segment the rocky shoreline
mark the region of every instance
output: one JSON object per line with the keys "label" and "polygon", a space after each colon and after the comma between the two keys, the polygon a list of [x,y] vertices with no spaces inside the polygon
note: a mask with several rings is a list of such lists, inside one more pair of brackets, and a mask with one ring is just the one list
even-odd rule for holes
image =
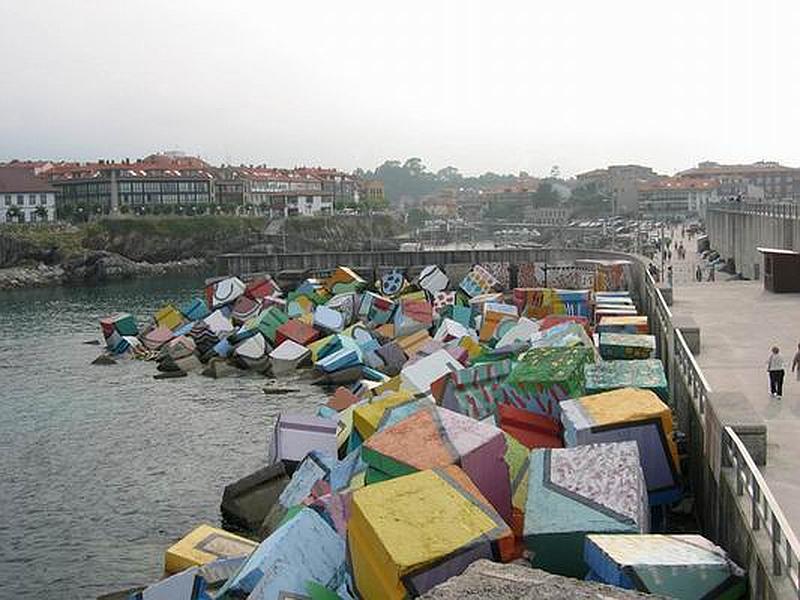
{"label": "rocky shoreline", "polygon": [[41,263],[35,266],[22,266],[0,269],[0,290],[17,289],[63,285],[72,285],[86,283],[96,283],[157,276],[181,272],[195,272],[205,270],[209,265],[204,259],[192,258],[158,263],[138,262],[112,252],[104,251],[90,251],[55,265],[48,265]]}

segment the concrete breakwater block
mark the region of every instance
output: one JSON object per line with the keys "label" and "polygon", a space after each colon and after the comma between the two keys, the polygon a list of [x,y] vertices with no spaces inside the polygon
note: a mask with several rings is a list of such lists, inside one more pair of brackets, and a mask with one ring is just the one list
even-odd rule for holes
{"label": "concrete breakwater block", "polygon": [[276,502],[288,483],[290,478],[283,462],[278,462],[261,469],[225,487],[220,508],[224,524],[228,525],[249,533],[256,533],[264,520],[270,509]]}
{"label": "concrete breakwater block", "polygon": [[584,368],[585,386],[585,393],[589,395],[629,387],[644,389],[653,391],[666,403],[669,399],[669,394],[666,376],[662,362],[658,359],[646,359],[644,360],[620,360],[604,361],[588,365]]}
{"label": "concrete breakwater block", "polygon": [[423,600],[494,600],[519,599],[556,600],[610,600],[647,599],[658,600],[659,596],[652,596],[607,585],[564,577],[519,564],[501,564],[485,560],[478,560],[470,565],[462,574],[454,577],[438,585],[420,597]]}
{"label": "concrete breakwater block", "polygon": [[637,443],[642,467],[647,485],[650,506],[673,503],[681,498],[678,451],[673,438],[673,424],[671,411],[654,392],[633,388],[626,388],[618,390],[584,397],[562,403],[561,419],[564,425],[564,439],[567,446],[572,447],[595,443],[626,441],[633,441]]}
{"label": "concrete breakwater block", "polygon": [[655,336],[639,334],[609,333],[599,333],[599,350],[602,357],[607,360],[618,359],[647,359],[652,358],[655,352],[656,343]]}
{"label": "concrete breakwater block", "polygon": [[458,464],[494,508],[509,523],[511,519],[511,495],[508,468],[504,460],[506,448],[505,437],[500,429],[440,407],[428,407],[421,409],[393,426],[378,432],[364,442],[362,454],[364,462],[368,463],[367,482],[379,481],[401,476],[418,471]]}
{"label": "concrete breakwater block", "polygon": [[646,485],[640,462],[637,445],[634,441],[619,443],[588,445],[575,448],[533,450],[530,457],[527,495],[524,522],[524,542],[533,554],[532,566],[565,576],[582,577],[589,571],[582,558],[585,536],[590,533],[643,533],[649,531],[649,514]]}
{"label": "concrete breakwater block", "polygon": [[438,470],[428,470],[362,488],[353,492],[352,513],[347,532],[351,566],[357,592],[362,598],[401,599],[423,593],[452,576],[460,574],[472,561],[481,558],[506,561],[513,548],[513,533],[460,468],[451,466]]}
{"label": "concrete breakwater block", "polygon": [[177,573],[196,566],[200,566],[211,563],[220,558],[232,558],[248,556],[257,546],[256,542],[203,523],[170,547],[165,553],[164,566],[166,573]]}
{"label": "concrete breakwater block", "polygon": [[277,600],[281,598],[306,597],[307,583],[314,582],[330,589],[336,589],[344,582],[345,564],[345,540],[313,509],[303,508],[260,544],[237,573],[223,586],[217,597],[226,598],[248,598],[252,600]]}
{"label": "concrete breakwater block", "polygon": [[585,559],[590,568],[589,579],[647,593],[662,594],[671,598],[690,600],[697,598],[718,598],[733,599],[747,597],[746,573],[729,558],[725,551],[700,535],[589,535],[586,540]]}
{"label": "concrete breakwater block", "polygon": [[270,450],[269,462],[286,461],[298,462],[303,460],[307,454],[313,450],[318,450],[326,452],[333,456],[337,455],[337,423],[329,419],[286,413],[280,413],[275,423]]}
{"label": "concrete breakwater block", "polygon": [[649,328],[648,317],[643,314],[638,316],[603,316],[596,328],[597,333],[620,333],[643,334],[650,334]]}
{"label": "concrete breakwater block", "polygon": [[543,415],[558,418],[560,411],[560,401],[584,395],[584,366],[594,362],[595,358],[593,349],[580,347],[569,348],[536,348],[524,353],[514,367],[507,381],[510,387],[507,391],[512,400],[509,404]]}

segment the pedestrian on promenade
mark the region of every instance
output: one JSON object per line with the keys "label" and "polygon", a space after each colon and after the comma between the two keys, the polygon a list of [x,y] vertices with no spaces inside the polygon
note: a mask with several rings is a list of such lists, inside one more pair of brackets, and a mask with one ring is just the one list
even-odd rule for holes
{"label": "pedestrian on promenade", "polygon": [[697,282],[702,282],[702,270],[700,265],[698,264],[696,267],[695,274],[695,278]]}
{"label": "pedestrian on promenade", "polygon": [[668,285],[671,289],[673,286],[673,267],[670,265],[667,270],[667,275]]}
{"label": "pedestrian on promenade", "polygon": [[768,361],[768,371],[769,375],[771,396],[781,399],[782,393],[784,374],[784,361],[777,346],[773,346]]}
{"label": "pedestrian on promenade", "polygon": [[714,282],[715,280],[715,269],[714,265],[711,265],[709,270],[708,281],[710,282]]}
{"label": "pedestrian on promenade", "polygon": [[796,377],[799,382],[800,380],[800,342],[798,345],[798,350],[795,354],[793,358],[791,370],[796,373]]}

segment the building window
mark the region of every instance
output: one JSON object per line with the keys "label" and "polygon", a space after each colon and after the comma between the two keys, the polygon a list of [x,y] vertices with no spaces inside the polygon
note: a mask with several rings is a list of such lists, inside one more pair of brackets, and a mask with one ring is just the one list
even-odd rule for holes
{"label": "building window", "polygon": [[18,194],[16,198],[17,205],[19,206],[23,206],[24,204],[24,198],[22,194]]}

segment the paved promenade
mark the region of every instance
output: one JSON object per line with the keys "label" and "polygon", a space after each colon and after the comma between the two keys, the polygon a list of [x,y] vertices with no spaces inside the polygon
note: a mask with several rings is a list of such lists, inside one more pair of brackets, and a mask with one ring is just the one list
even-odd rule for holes
{"label": "paved promenade", "polygon": [[[767,422],[768,448],[767,465],[763,470],[766,480],[796,533],[800,530],[800,383],[789,369],[800,338],[800,294],[774,294],[764,291],[761,281],[737,281],[705,283],[688,283],[676,278],[672,311],[677,316],[691,315],[701,328],[701,352],[697,359],[714,392],[736,391],[744,394],[751,405]],[[783,400],[770,398],[766,365],[771,345],[779,346],[787,366]]]}

